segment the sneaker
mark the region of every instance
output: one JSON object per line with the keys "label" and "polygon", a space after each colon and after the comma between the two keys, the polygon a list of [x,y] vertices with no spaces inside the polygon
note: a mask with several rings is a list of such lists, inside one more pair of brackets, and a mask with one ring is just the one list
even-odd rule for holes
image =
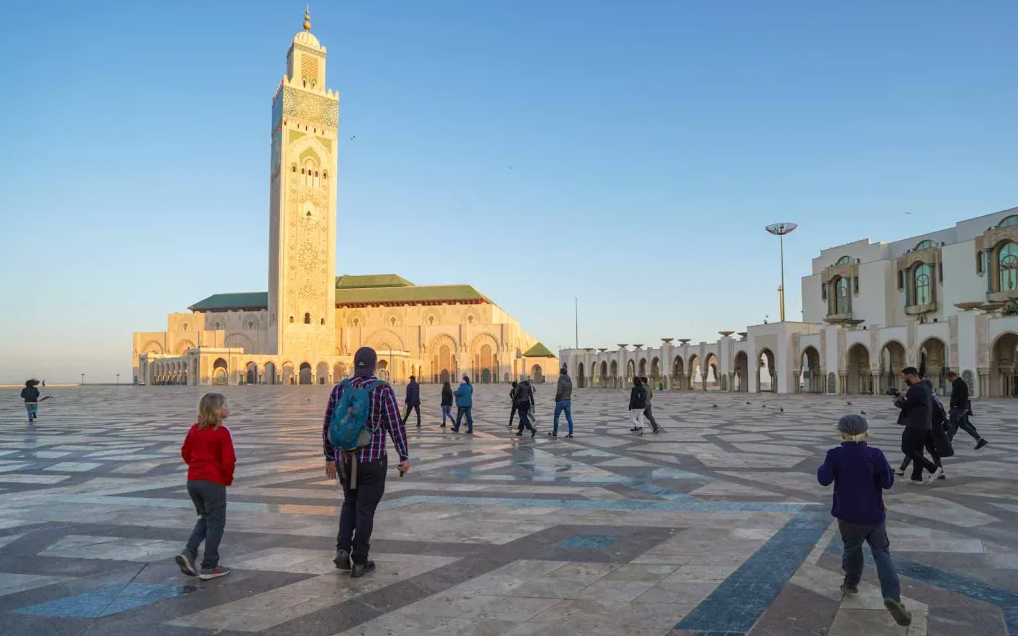
{"label": "sneaker", "polygon": [[537,431],[536,428],[531,428],[531,435],[532,437],[536,436]]}
{"label": "sneaker", "polygon": [[644,429],[642,428],[640,428],[636,430],[636,433],[639,435],[643,435],[644,431]]}
{"label": "sneaker", "polygon": [[982,448],[988,444],[987,440],[983,439],[980,439],[977,443],[974,450],[978,450]]}
{"label": "sneaker", "polygon": [[520,437],[522,437],[522,431],[517,431],[519,432],[515,433],[515,436]]}
{"label": "sneaker", "polygon": [[198,573],[195,567],[194,559],[186,553],[183,552],[175,557],[175,561],[182,573],[189,576],[197,576]]}
{"label": "sneaker", "polygon": [[442,423],[440,427],[441,428],[447,428],[447,425],[444,423]]}
{"label": "sneaker", "polygon": [[630,432],[637,432],[639,429],[636,427],[632,427],[630,430]]}
{"label": "sneaker", "polygon": [[898,599],[886,598],[884,600],[884,605],[891,614],[895,621],[900,626],[907,626],[911,624],[911,614]]}
{"label": "sneaker", "polygon": [[942,474],[936,479],[941,480],[945,480],[947,479],[946,474]]}
{"label": "sneaker", "polygon": [[846,583],[841,584],[840,590],[845,594],[858,594],[859,592],[857,585]]}
{"label": "sneaker", "polygon": [[942,467],[937,467],[935,471],[931,475],[929,480],[932,481],[939,479],[944,475],[944,471]]}
{"label": "sneaker", "polygon": [[899,469],[895,469],[894,474],[897,476],[904,476],[905,474],[905,469],[901,468],[897,468]]}
{"label": "sneaker", "polygon": [[652,432],[656,434],[657,433],[661,432],[662,430],[659,426],[658,428],[654,428]]}
{"label": "sneaker", "polygon": [[345,550],[338,550],[333,560],[334,563],[337,569],[344,570],[350,570],[351,568],[350,552]]}
{"label": "sneaker", "polygon": [[547,435],[553,437],[557,437],[557,433],[549,432],[548,431]]}
{"label": "sneaker", "polygon": [[572,438],[575,436],[571,433],[570,433],[566,435],[566,437],[571,438]]}
{"label": "sneaker", "polygon": [[209,580],[222,577],[228,575],[231,571],[227,568],[222,566],[218,566],[215,568],[202,568],[199,577],[202,580]]}
{"label": "sneaker", "polygon": [[912,485],[925,485],[928,483],[926,480],[922,479],[917,480],[913,479],[909,479],[905,482]]}
{"label": "sneaker", "polygon": [[364,564],[352,564],[351,577],[354,578],[359,578],[367,574],[375,571],[376,567],[375,563],[372,561],[368,561]]}

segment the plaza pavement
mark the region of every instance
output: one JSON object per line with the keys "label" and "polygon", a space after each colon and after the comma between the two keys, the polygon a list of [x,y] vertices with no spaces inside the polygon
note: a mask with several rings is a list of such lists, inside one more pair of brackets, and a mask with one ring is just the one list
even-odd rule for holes
{"label": "plaza pavement", "polygon": [[974,421],[992,444],[977,452],[966,434],[958,433],[956,457],[945,461],[949,479],[926,488],[897,484],[887,497],[892,551],[901,575],[904,601],[914,614],[912,628],[897,627],[883,608],[871,566],[857,597],[841,598],[839,545],[829,513],[830,491],[815,484],[815,469],[834,440],[834,421],[845,412],[866,412],[877,445],[897,464],[899,432],[890,398],[656,392],[653,407],[666,433],[637,437],[628,432],[627,393],[577,389],[573,403],[577,437],[549,439],[552,387],[538,387],[538,437],[514,438],[507,430],[507,386],[477,387],[474,437],[439,430],[438,386],[422,386],[425,427],[408,429],[415,468],[402,480],[392,471],[376,520],[372,554],[380,569],[356,581],[332,569],[339,490],[324,477],[319,430],[328,387],[223,387],[234,413],[229,420],[239,459],[221,554],[232,575],[206,583],[182,576],[173,562],[194,521],[178,450],[204,387],[94,387],[47,389],[37,425],[28,427],[17,390],[0,391],[0,634],[189,636],[257,634],[261,636],[447,635],[814,636],[1018,636],[1018,476],[1009,458],[1018,452],[1018,401],[978,402]]}

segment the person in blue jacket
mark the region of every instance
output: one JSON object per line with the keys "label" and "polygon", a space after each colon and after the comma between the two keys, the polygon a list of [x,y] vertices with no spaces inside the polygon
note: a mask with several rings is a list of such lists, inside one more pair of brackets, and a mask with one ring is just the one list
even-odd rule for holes
{"label": "person in blue jacket", "polygon": [[467,426],[467,433],[471,435],[473,431],[472,408],[472,393],[473,389],[468,376],[464,375],[460,385],[453,393],[457,408],[457,415],[455,425],[450,429],[454,432],[458,432],[464,415],[466,416]]}

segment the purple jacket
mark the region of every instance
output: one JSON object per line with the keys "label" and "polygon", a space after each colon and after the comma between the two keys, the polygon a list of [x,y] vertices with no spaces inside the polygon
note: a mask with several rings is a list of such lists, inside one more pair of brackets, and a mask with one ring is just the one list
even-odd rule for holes
{"label": "purple jacket", "polygon": [[419,385],[415,380],[408,383],[406,390],[405,404],[409,406],[420,406],[420,390]]}

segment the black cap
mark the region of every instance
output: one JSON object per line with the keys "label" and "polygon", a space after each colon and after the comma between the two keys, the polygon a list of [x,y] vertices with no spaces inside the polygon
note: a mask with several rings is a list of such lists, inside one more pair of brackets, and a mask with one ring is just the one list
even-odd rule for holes
{"label": "black cap", "polygon": [[375,350],[369,347],[362,347],[356,351],[354,358],[354,376],[368,376],[374,374],[377,361],[377,356]]}

